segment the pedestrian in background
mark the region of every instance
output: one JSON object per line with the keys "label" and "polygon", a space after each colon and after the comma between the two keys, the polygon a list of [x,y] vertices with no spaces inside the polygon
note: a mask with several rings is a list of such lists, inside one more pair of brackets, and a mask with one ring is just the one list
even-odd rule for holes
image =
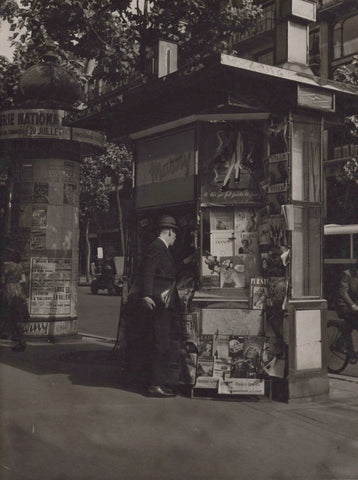
{"label": "pedestrian in background", "polygon": [[29,314],[25,296],[23,293],[21,284],[22,276],[22,267],[20,263],[20,254],[15,248],[5,247],[2,253],[1,263],[0,267],[1,271],[0,300],[0,318],[1,332],[9,330],[15,343],[11,350],[16,351],[24,351],[26,347],[26,343],[24,338],[22,329],[18,322],[29,321]]}

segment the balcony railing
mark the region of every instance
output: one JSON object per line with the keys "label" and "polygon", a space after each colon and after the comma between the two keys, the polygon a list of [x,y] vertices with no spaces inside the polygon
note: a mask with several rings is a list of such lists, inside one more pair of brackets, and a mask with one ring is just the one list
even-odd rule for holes
{"label": "balcony railing", "polygon": [[261,34],[266,32],[273,31],[275,24],[275,16],[273,12],[268,12],[270,13],[265,15],[260,19],[252,26],[247,29],[243,32],[241,32],[235,36],[234,44],[236,43]]}
{"label": "balcony railing", "polygon": [[328,6],[331,6],[335,4],[339,4],[343,3],[342,0],[318,0],[318,2],[317,3],[319,8],[324,8]]}

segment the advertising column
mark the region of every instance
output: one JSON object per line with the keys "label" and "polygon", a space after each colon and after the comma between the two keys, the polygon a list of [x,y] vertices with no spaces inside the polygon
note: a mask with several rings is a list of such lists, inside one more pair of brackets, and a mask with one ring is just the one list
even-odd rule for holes
{"label": "advertising column", "polygon": [[86,151],[102,148],[104,143],[104,137],[97,132],[63,126],[64,111],[52,109],[19,109],[0,113],[0,140],[10,154],[12,176],[14,180],[11,205],[9,209],[9,239],[20,249],[30,316],[30,321],[22,323],[25,335],[31,336],[50,337],[73,335],[78,331],[77,316],[78,247],[79,233],[79,188],[81,155],[86,145]]}

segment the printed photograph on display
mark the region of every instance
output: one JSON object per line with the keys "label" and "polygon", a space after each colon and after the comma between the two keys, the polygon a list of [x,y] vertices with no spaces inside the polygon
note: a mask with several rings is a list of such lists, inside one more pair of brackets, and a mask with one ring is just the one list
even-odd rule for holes
{"label": "printed photograph on display", "polygon": [[278,153],[269,157],[269,182],[270,186],[274,185],[279,184],[287,185],[288,179],[288,159],[289,153]]}
{"label": "printed photograph on display", "polygon": [[205,136],[207,140],[202,146],[203,154],[208,160],[203,164],[200,172],[201,180],[201,196],[204,201],[218,201],[229,204],[234,200],[253,203],[261,201],[261,196],[254,178],[255,171],[262,163],[262,154],[261,150],[262,140],[262,135],[255,130],[246,128],[242,125],[229,124],[219,126],[209,125],[205,126]]}
{"label": "printed photograph on display", "polygon": [[243,350],[241,354],[232,359],[230,375],[233,378],[254,378],[260,373],[261,360],[264,338],[260,336],[245,336],[244,341]]}
{"label": "printed photograph on display", "polygon": [[267,306],[272,307],[281,308],[285,298],[287,287],[287,285],[285,277],[269,277],[267,280]]}
{"label": "printed photograph on display", "polygon": [[231,208],[225,208],[221,209],[217,208],[210,211],[210,231],[221,230],[233,230],[234,224],[233,212]]}
{"label": "printed photograph on display", "polygon": [[249,302],[252,309],[265,309],[266,303],[268,293],[267,286],[268,280],[262,277],[256,278],[251,278],[250,287],[250,297]]}
{"label": "printed photograph on display", "polygon": [[200,350],[199,352],[201,357],[212,357],[214,352],[214,335],[204,334],[202,334],[200,340]]}
{"label": "printed photograph on display", "polygon": [[270,225],[269,218],[267,217],[262,219],[258,226],[258,242],[260,246],[263,246],[270,245],[271,241],[270,240]]}
{"label": "printed photograph on display", "polygon": [[226,256],[220,258],[220,288],[241,288],[245,287],[245,267],[240,257],[224,257]]}
{"label": "printed photograph on display", "polygon": [[235,240],[235,251],[239,254],[253,254],[258,255],[258,232],[245,232],[236,234],[237,236]]}
{"label": "printed photograph on display", "polygon": [[229,348],[228,337],[224,335],[216,335],[215,348],[214,353],[215,357],[224,358],[229,358]]}
{"label": "printed photograph on display", "polygon": [[246,208],[235,208],[235,233],[256,232],[258,223],[258,217],[255,208],[244,209]]}
{"label": "printed photograph on display", "polygon": [[233,236],[233,232],[229,230],[224,231],[217,231],[211,232],[210,243],[211,241],[210,250],[211,255],[215,256],[219,258],[226,256],[234,256],[234,243],[235,237]]}
{"label": "printed photograph on display", "polygon": [[217,256],[212,255],[208,254],[202,257],[202,271],[203,287],[220,287],[220,262]]}
{"label": "printed photograph on display", "polygon": [[231,359],[227,356],[223,357],[214,357],[213,376],[215,378],[223,378],[224,375],[230,375],[231,363]]}
{"label": "printed photograph on display", "polygon": [[41,208],[33,207],[32,218],[32,227],[40,227],[45,228],[47,225],[47,207],[45,208]]}

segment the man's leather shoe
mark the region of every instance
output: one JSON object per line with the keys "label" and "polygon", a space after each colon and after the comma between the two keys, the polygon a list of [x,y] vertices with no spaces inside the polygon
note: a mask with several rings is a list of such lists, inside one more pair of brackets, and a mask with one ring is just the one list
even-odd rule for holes
{"label": "man's leather shoe", "polygon": [[170,393],[175,395],[176,393],[175,389],[168,385],[165,385],[161,387],[165,392]]}
{"label": "man's leather shoe", "polygon": [[176,395],[174,392],[170,392],[166,390],[160,386],[150,386],[147,391],[148,396],[155,397],[163,397],[161,398],[175,397]]}

